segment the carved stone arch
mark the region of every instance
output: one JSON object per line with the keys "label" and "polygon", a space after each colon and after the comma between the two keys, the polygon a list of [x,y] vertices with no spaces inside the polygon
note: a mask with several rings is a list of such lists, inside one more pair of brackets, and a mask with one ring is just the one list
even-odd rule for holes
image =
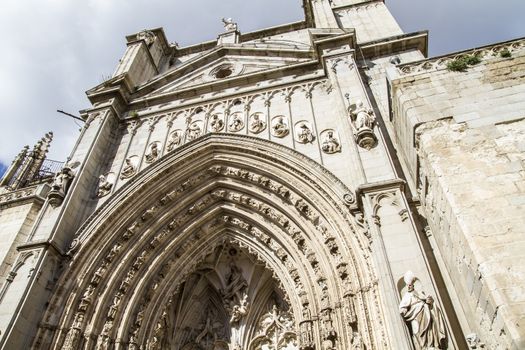
{"label": "carved stone arch", "polygon": [[[161,158],[120,188],[89,218],[78,232],[70,251],[71,259],[51,299],[45,322],[57,327],[40,328],[38,343],[56,349],[72,344],[77,348],[131,347],[129,334],[138,328],[137,345],[144,345],[151,333],[151,325],[157,322],[161,305],[159,297],[173,294],[174,288],[195,270],[200,258],[227,236],[275,270],[276,279],[280,280],[289,299],[297,332],[302,321],[316,322],[313,332],[318,348],[327,333],[316,320],[323,318],[323,325],[331,323],[335,334],[334,341],[340,348],[350,347],[354,327],[358,327],[364,343],[371,348],[383,346],[384,334],[374,268],[369,257],[368,239],[359,229],[343,197],[352,192],[322,166],[292,150],[274,143],[246,136],[232,135],[207,135],[183,146]],[[339,302],[349,299],[358,321],[343,321],[347,315]],[[231,218],[210,232],[205,229],[225,215]],[[295,292],[298,280],[307,292],[304,301]],[[330,301],[326,306],[320,301],[327,289]],[[140,322],[150,325],[150,331],[141,327]],[[309,310],[302,310],[306,299]],[[316,273],[314,260],[320,266]],[[126,283],[130,270],[133,276]],[[243,195],[254,200],[243,199]]]}

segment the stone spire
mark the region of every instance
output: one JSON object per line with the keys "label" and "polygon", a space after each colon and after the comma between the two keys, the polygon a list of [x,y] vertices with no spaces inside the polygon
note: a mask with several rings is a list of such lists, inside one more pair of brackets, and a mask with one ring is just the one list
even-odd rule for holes
{"label": "stone spire", "polygon": [[30,146],[26,145],[15,158],[9,167],[4,174],[4,175],[0,182],[0,186],[5,186],[9,185],[9,184],[26,158],[29,147]]}
{"label": "stone spire", "polygon": [[[23,187],[37,175],[47,155],[53,136],[53,132],[47,132],[35,145],[32,151],[27,154],[28,147],[18,155],[13,164],[17,164],[15,169],[9,169],[12,177],[8,181],[12,189],[15,189]],[[5,176],[1,183],[5,184],[4,183]]]}

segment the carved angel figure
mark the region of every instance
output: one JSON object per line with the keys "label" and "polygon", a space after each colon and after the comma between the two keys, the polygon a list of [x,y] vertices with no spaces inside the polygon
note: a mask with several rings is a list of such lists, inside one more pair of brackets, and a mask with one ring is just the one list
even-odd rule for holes
{"label": "carved angel figure", "polygon": [[334,132],[332,131],[327,131],[323,138],[321,147],[324,152],[330,154],[338,152],[342,149],[341,148],[339,140],[334,136]]}
{"label": "carved angel figure", "polygon": [[146,163],[151,163],[157,160],[159,156],[159,153],[158,146],[157,142],[153,142],[150,146],[150,151],[149,153],[145,155],[145,159]]}
{"label": "carved angel figure", "polygon": [[274,125],[273,123],[272,127],[272,131],[273,135],[279,137],[283,137],[287,135],[289,131],[288,127],[284,120],[284,116],[280,116],[275,119]]}
{"label": "carved angel figure", "polygon": [[177,130],[170,134],[170,137],[168,141],[167,148],[168,152],[170,152],[180,145],[182,138],[182,134],[180,130]]}
{"label": "carved angel figure", "polygon": [[238,28],[237,23],[233,22],[232,18],[222,18],[222,21],[224,25],[225,32],[234,31],[238,30]]}
{"label": "carved angel figure", "polygon": [[108,181],[106,175],[100,175],[99,178],[99,184],[97,193],[98,197],[102,197],[105,196],[110,193],[110,192],[112,188],[113,184]]}
{"label": "carved angel figure", "polygon": [[211,117],[210,126],[211,131],[216,132],[217,132],[221,131],[224,127],[224,121],[216,114],[215,114]]}
{"label": "carved angel figure", "polygon": [[443,317],[439,308],[434,303],[432,295],[425,296],[424,293],[421,297],[414,287],[414,284],[417,279],[410,270],[404,275],[404,280],[407,285],[407,291],[400,302],[399,309],[401,315],[407,324],[413,337],[414,343],[417,349],[445,349],[446,343],[446,335]]}
{"label": "carved angel figure", "polygon": [[125,165],[122,170],[120,178],[123,179],[129,178],[133,176],[134,175],[136,170],[134,165],[132,162],[131,158],[127,158],[125,161]]}
{"label": "carved angel figure", "polygon": [[314,136],[311,130],[307,124],[303,122],[298,126],[297,135],[297,140],[301,143],[310,143],[314,140]]}
{"label": "carved angel figure", "polygon": [[236,113],[232,115],[231,118],[229,125],[229,131],[237,132],[244,128],[244,122],[238,113]]}
{"label": "carved angel figure", "polygon": [[256,134],[264,130],[266,125],[266,124],[262,119],[261,120],[260,113],[255,113],[250,116],[249,131]]}

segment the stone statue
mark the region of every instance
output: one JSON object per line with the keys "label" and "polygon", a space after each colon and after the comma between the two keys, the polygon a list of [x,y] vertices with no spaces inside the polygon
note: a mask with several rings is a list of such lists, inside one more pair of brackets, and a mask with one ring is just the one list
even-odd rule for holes
{"label": "stone statue", "polygon": [[234,305],[231,312],[230,324],[236,323],[240,321],[242,317],[246,315],[248,312],[248,302],[247,300],[248,296],[245,292],[244,294],[238,305]]}
{"label": "stone statue", "polygon": [[404,275],[404,280],[407,285],[407,291],[400,302],[399,309],[401,315],[407,324],[412,335],[413,341],[417,349],[446,349],[446,334],[443,317],[439,308],[435,304],[432,296],[421,295],[414,289],[414,284],[417,279],[410,270]]}
{"label": "stone statue", "polygon": [[153,142],[150,146],[150,153],[145,155],[145,159],[146,163],[151,163],[157,160],[159,156],[158,144],[157,142]]}
{"label": "stone statue", "polygon": [[289,131],[287,124],[286,124],[283,116],[280,116],[275,118],[274,124],[272,126],[272,132],[274,136],[279,137],[283,137],[287,135]]}
{"label": "stone statue", "polygon": [[377,143],[377,138],[374,133],[373,129],[375,124],[375,116],[373,111],[369,108],[365,107],[362,101],[358,101],[354,104],[351,104],[349,108],[350,115],[354,128],[354,135],[359,146],[368,150],[374,147]]}
{"label": "stone statue", "polygon": [[314,136],[311,130],[307,124],[307,123],[303,122],[299,124],[297,132],[297,141],[304,144],[309,143],[310,143],[314,140]]}
{"label": "stone statue", "polygon": [[143,30],[137,34],[137,40],[144,40],[147,45],[151,45],[156,39],[156,37],[154,33],[152,31],[148,30]]}
{"label": "stone statue", "polygon": [[232,18],[222,18],[222,21],[224,25],[225,32],[233,31],[237,31],[238,29],[237,23],[233,22]]}
{"label": "stone statue", "polygon": [[363,102],[360,100],[350,106],[350,110],[352,113],[354,121],[354,126],[358,132],[364,129],[370,130],[373,129],[374,124],[375,120],[375,116],[373,112],[370,108],[365,108]]}
{"label": "stone statue", "polygon": [[260,118],[260,114],[259,113],[255,113],[250,116],[249,129],[249,131],[256,134],[259,133],[265,129],[266,125],[266,123]]}
{"label": "stone statue", "polygon": [[217,132],[221,131],[224,127],[224,121],[216,114],[214,114],[211,118],[210,124],[210,128],[212,132]]}
{"label": "stone statue", "polygon": [[187,130],[187,137],[188,141],[190,141],[194,140],[200,136],[201,132],[201,128],[198,123],[195,122],[191,124],[190,125]]}
{"label": "stone statue", "polygon": [[229,125],[229,131],[231,131],[235,132],[239,131],[244,128],[244,123],[242,119],[238,116],[240,115],[236,113],[232,115],[231,118]]}
{"label": "stone statue", "polygon": [[61,171],[56,174],[52,186],[51,190],[48,195],[50,205],[56,207],[60,205],[65,197],[70,184],[74,176],[73,170],[68,166],[64,166]]}
{"label": "stone statue", "polygon": [[176,130],[170,134],[170,137],[168,141],[167,148],[168,152],[170,152],[180,145],[182,138],[182,134],[180,130]]}
{"label": "stone statue", "polygon": [[341,146],[339,140],[334,136],[334,132],[330,130],[325,133],[325,134],[323,138],[321,148],[325,153],[330,154],[338,152],[341,150]]}
{"label": "stone statue", "polygon": [[82,326],[84,319],[84,313],[78,312],[75,316],[72,327],[69,330],[67,334],[62,348],[65,350],[72,350],[77,349],[78,344],[77,344],[80,339]]}
{"label": "stone statue", "polygon": [[223,293],[225,299],[230,300],[236,298],[241,301],[244,296],[242,292],[247,286],[247,282],[244,278],[240,269],[232,262],[230,265],[230,271],[227,277],[226,286]]}
{"label": "stone statue", "polygon": [[98,197],[103,197],[110,193],[112,186],[114,185],[107,180],[107,175],[100,175],[99,178],[99,182],[98,189],[97,193]]}
{"label": "stone statue", "polygon": [[122,179],[126,179],[131,177],[135,174],[136,170],[131,158],[127,158],[126,160],[125,158],[125,165],[122,170],[120,178]]}

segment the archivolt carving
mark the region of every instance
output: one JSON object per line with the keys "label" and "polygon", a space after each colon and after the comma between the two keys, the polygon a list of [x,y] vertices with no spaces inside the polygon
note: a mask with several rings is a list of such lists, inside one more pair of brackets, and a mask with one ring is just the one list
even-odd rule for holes
{"label": "archivolt carving", "polygon": [[[256,168],[252,165],[244,147],[238,160],[236,152],[228,155],[229,165],[223,165],[220,153],[213,154],[213,161],[202,161],[211,154],[206,147],[198,146],[199,151],[189,153],[194,167],[187,158],[173,163],[179,172],[170,171],[171,165],[163,169],[164,164],[187,152],[190,145],[185,145],[153,166],[159,175],[159,182],[147,171],[133,178],[107,201],[86,224],[70,251],[73,257],[71,265],[61,279],[61,286],[52,299],[49,306],[65,310],[57,321],[48,313],[45,324],[57,323],[56,337],[51,328],[41,329],[39,341],[56,342],[58,348],[64,343],[74,349],[90,346],[111,347],[115,339],[120,339],[131,348],[158,343],[166,335],[163,330],[172,320],[163,316],[166,304],[165,295],[175,295],[184,290],[185,281],[203,268],[216,247],[229,242],[253,257],[255,266],[262,266],[270,272],[276,290],[283,291],[281,301],[289,305],[297,330],[301,328],[301,336],[296,338],[306,350],[309,341],[321,346],[319,334],[328,334],[323,338],[349,345],[356,333],[361,335],[361,341],[370,348],[383,343],[377,293],[365,243],[342,197],[349,190],[343,186],[339,189],[340,197],[333,192],[333,183],[327,188],[329,173],[313,171],[323,180],[307,181],[309,176],[298,169],[288,172],[281,171],[278,182],[270,169],[290,168],[290,158],[277,160],[261,153]],[[245,292],[240,288],[226,320],[233,325],[239,322],[253,322],[251,311],[258,310],[249,288]],[[218,316],[210,314],[208,318],[193,322],[202,341],[209,339],[217,329],[213,324]],[[117,209],[129,211],[127,216],[111,214]],[[155,182],[155,186],[144,183],[144,176]],[[304,309],[316,316],[304,319]],[[348,300],[344,307],[335,301]],[[318,320],[324,311],[323,325]],[[214,152],[223,147],[215,145]],[[255,339],[253,334],[244,339]],[[236,305],[238,314],[232,311]]]}

